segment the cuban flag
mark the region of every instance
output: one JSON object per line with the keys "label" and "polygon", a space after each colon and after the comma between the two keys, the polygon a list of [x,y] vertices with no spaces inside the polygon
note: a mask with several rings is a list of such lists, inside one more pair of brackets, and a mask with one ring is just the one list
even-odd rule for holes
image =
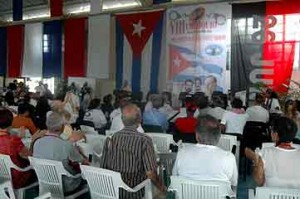
{"label": "cuban flag", "polygon": [[160,60],[162,44],[163,24],[163,11],[155,11],[151,12],[146,12],[131,14],[116,15],[116,85],[117,89],[121,89],[124,82],[128,82],[132,89],[132,92],[136,92],[143,91],[143,93],[152,92],[157,92],[160,66]]}

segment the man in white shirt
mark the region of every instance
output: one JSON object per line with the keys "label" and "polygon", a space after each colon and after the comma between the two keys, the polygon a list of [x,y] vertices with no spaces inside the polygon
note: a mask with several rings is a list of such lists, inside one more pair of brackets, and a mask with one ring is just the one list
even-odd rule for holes
{"label": "man in white shirt", "polygon": [[179,176],[194,180],[220,181],[228,185],[227,193],[221,193],[228,196],[235,195],[236,188],[238,180],[237,164],[236,163],[235,156],[231,153],[223,150],[216,146],[218,144],[221,134],[220,135],[219,123],[214,117],[207,115],[198,117],[199,121],[196,127],[196,139],[199,144],[190,144],[185,146],[178,152],[175,164],[174,165],[172,175]]}
{"label": "man in white shirt", "polygon": [[262,94],[258,93],[256,95],[255,101],[255,105],[251,107],[249,107],[246,111],[246,112],[249,116],[248,121],[260,122],[267,123],[269,120],[269,113],[263,106],[264,102],[264,98]]}

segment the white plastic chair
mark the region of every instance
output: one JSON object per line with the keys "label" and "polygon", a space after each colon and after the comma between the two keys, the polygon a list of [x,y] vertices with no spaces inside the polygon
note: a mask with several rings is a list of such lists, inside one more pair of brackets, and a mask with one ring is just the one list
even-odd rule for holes
{"label": "white plastic chair", "polygon": [[252,189],[249,190],[249,199],[300,199],[300,190],[298,189],[286,189],[280,188],[262,187],[257,187],[255,197],[254,194],[254,190]]}
{"label": "white plastic chair", "polygon": [[173,136],[174,135],[162,133],[147,133],[145,134],[152,138],[153,143],[156,147],[157,151],[160,153],[168,153],[170,148],[170,144],[172,144],[174,143]]}
{"label": "white plastic chair", "polygon": [[[0,178],[5,181],[10,181],[12,184],[12,178],[11,169],[14,169],[18,171],[23,172],[29,171],[33,167],[29,166],[25,168],[21,168],[15,165],[12,161],[10,157],[11,156],[1,154],[0,157]],[[25,191],[32,188],[39,185],[37,184],[39,183],[35,182],[30,185],[17,189],[13,189],[17,199],[18,198],[23,199]]]}
{"label": "white plastic chair", "polygon": [[51,194],[51,198],[59,199],[64,198],[68,199],[75,198],[89,191],[85,187],[80,190],[72,195],[64,196],[62,177],[63,176],[65,176],[73,178],[77,178],[81,176],[81,174],[78,174],[74,176],[65,170],[61,162],[51,160],[41,159],[30,157],[29,158],[30,162],[34,169],[37,175],[39,183],[39,195],[41,195],[45,194],[48,192],[52,193]]}
{"label": "white plastic chair", "polygon": [[106,136],[112,136],[115,132],[116,134],[116,131],[108,130],[106,130],[105,133]]}
{"label": "white plastic chair", "polygon": [[217,146],[222,149],[226,151],[228,151],[232,152],[233,147],[234,147],[235,145],[236,149],[234,154],[236,159],[237,165],[239,165],[239,157],[240,145],[239,141],[238,141],[236,136],[232,135],[226,135],[222,134],[220,138],[219,142]]}
{"label": "white plastic chair", "polygon": [[98,135],[98,132],[93,128],[95,127],[92,127],[84,125],[80,125],[80,128],[83,133],[88,134]]}
{"label": "white plastic chair", "polygon": [[225,199],[227,195],[228,196],[230,197],[234,195],[232,191],[231,189],[230,191],[230,184],[224,182],[216,181],[197,181],[191,180],[177,176],[171,176],[171,184],[168,190],[175,191],[176,199]]}
{"label": "white plastic chair", "polygon": [[107,137],[103,135],[93,135],[87,134],[86,137],[86,143],[90,145],[92,149],[93,153],[92,154],[92,161],[91,165],[100,167],[101,161],[101,160],[103,148]]}
{"label": "white plastic chair", "polygon": [[103,198],[110,199],[118,199],[119,197],[119,188],[121,188],[129,192],[136,192],[142,189],[143,188],[145,188],[145,194],[144,198],[147,199],[152,199],[152,191],[150,178],[144,181],[135,187],[131,188],[123,182],[122,178],[120,173],[104,169],[92,167],[90,166],[80,165],[83,176],[87,181],[89,186],[91,197],[93,199]]}
{"label": "white plastic chair", "polygon": [[[10,181],[7,181],[1,184],[0,185],[0,198],[3,199],[14,199],[16,198],[13,190],[12,185]],[[7,195],[8,194],[10,195]]]}
{"label": "white plastic chair", "polygon": [[48,192],[44,194],[35,198],[36,199],[51,199],[52,197],[51,198],[51,194],[52,193]]}

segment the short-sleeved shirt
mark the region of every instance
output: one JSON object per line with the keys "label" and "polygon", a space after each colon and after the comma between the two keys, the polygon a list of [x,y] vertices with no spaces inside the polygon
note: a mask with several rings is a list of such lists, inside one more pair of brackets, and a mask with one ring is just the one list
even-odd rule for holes
{"label": "short-sleeved shirt", "polygon": [[98,129],[102,128],[103,126],[107,124],[107,121],[105,116],[103,112],[101,111],[103,110],[97,109],[92,109],[90,110],[89,110],[85,113],[84,118],[83,120],[85,121],[89,121],[94,123],[94,127]]}
{"label": "short-sleeved shirt", "polygon": [[[63,164],[66,170],[72,174],[74,174],[74,172],[70,166],[68,165],[69,161],[69,160],[75,162],[82,162],[83,158],[80,154],[78,150],[73,146],[71,142],[64,140],[59,137],[47,135],[43,137],[38,139],[34,142],[33,149],[33,157],[44,159],[59,161],[63,162]],[[63,180],[64,190],[65,192],[69,192],[74,190],[75,189],[80,185],[81,181],[81,179],[68,178],[64,178]]]}
{"label": "short-sleeved shirt", "polygon": [[[19,137],[10,135],[8,134],[1,134],[0,137],[0,153],[2,154],[9,155],[13,163],[17,166],[23,168],[29,165],[29,163],[24,160],[20,158],[19,154],[22,150],[24,147],[24,145]],[[23,187],[21,186],[27,182],[21,182],[24,180],[28,180],[28,178],[24,179],[27,174],[24,172],[20,172],[16,170],[12,169],[12,174],[13,184],[15,188]]]}
{"label": "short-sleeved shirt", "polygon": [[29,130],[31,134],[37,133],[35,132],[38,130],[34,124],[31,118],[25,117],[19,115],[15,117],[14,118],[12,124],[12,128],[19,128],[24,127]]}
{"label": "short-sleeved shirt", "polygon": [[230,133],[243,134],[243,130],[246,123],[249,117],[247,113],[243,113],[239,114],[231,111],[225,111],[225,112],[221,121],[221,125],[222,124],[226,125],[226,133]]}
{"label": "short-sleeved shirt", "polygon": [[249,116],[248,121],[260,122],[267,123],[269,120],[269,113],[264,107],[257,105],[253,106],[252,106],[247,109],[246,112]]}
{"label": "short-sleeved shirt", "polygon": [[273,146],[268,147],[264,148],[259,152],[262,158],[264,164],[265,182],[264,186],[271,187],[292,188],[296,189],[300,189],[300,175],[299,171],[300,165],[300,153],[299,144],[292,147],[296,148],[289,150]]}
{"label": "short-sleeved shirt", "polygon": [[[146,172],[155,171],[157,167],[153,144],[151,138],[145,134],[138,133],[136,129],[132,127],[125,127],[124,129],[114,134],[111,139],[107,139],[103,149],[102,159],[102,163],[101,167],[107,169],[115,171],[120,172],[123,180],[128,186],[133,187],[137,185],[143,181],[147,178]],[[139,199],[143,197],[143,192],[141,191],[134,193],[129,193],[121,190],[120,194],[120,198],[136,199],[137,198]]]}
{"label": "short-sleeved shirt", "polygon": [[238,177],[237,166],[235,157],[232,153],[223,150],[218,147],[209,145],[195,144],[190,144],[184,146],[178,153],[173,169],[172,174],[173,175],[184,177],[193,180],[222,181],[220,182],[228,183],[228,192],[224,195],[233,195],[231,188],[231,186],[237,186]]}

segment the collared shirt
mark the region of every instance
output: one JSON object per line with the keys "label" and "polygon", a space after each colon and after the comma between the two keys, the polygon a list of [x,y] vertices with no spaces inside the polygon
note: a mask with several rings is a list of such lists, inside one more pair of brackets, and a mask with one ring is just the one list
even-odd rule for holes
{"label": "collared shirt", "polygon": [[196,180],[221,181],[228,184],[228,193],[226,194],[232,195],[231,186],[237,186],[238,176],[236,160],[233,154],[227,151],[225,151],[216,146],[197,144],[184,145],[184,146],[178,153],[173,169],[172,175],[181,176],[189,179]]}
{"label": "collared shirt", "polygon": [[24,127],[29,130],[32,135],[38,130],[34,124],[31,118],[27,117],[24,117],[19,115],[15,117],[14,118],[12,124],[12,128],[19,128]]}
{"label": "collared shirt", "polygon": [[[132,127],[125,127],[124,129],[114,134],[111,139],[107,139],[103,149],[102,158],[102,163],[101,167],[107,169],[115,171],[120,172],[123,180],[128,186],[133,187],[144,181],[147,177],[146,173],[152,171],[156,171],[157,166],[155,156],[153,144],[151,138],[146,135],[147,134],[138,133],[136,129]],[[139,198],[139,199],[143,197],[143,192],[140,191],[136,193],[129,193],[122,190],[120,192],[120,198],[133,199]]]}
{"label": "collared shirt", "polygon": [[[2,154],[9,155],[13,163],[17,166],[23,168],[29,166],[29,163],[24,160],[20,158],[19,154],[23,149],[25,147],[20,138],[16,136],[9,135],[7,131],[1,130],[0,135],[0,154]],[[27,182],[29,179],[33,177],[33,172],[32,170],[27,172],[21,172],[14,169],[12,169],[12,176],[13,184],[14,188],[20,188],[24,186]]]}
{"label": "collared shirt", "polygon": [[220,107],[213,107],[215,108],[210,108],[212,109],[208,110],[207,114],[217,119],[217,120],[221,120],[225,111],[226,110]]}
{"label": "collared shirt", "polygon": [[112,121],[114,117],[115,117],[122,114],[121,112],[121,108],[116,108],[118,109],[114,109],[110,114],[110,120]]}
{"label": "collared shirt", "polygon": [[154,108],[148,111],[145,111],[143,115],[143,124],[151,125],[160,126],[165,130],[167,129],[168,125],[168,116],[165,114]]}
{"label": "collared shirt", "polygon": [[[55,134],[48,133],[43,137],[38,139],[34,142],[33,149],[33,157],[52,160],[59,161],[63,162],[63,164],[66,170],[72,174],[76,174],[75,173],[69,165],[69,160],[75,162],[82,162],[83,158],[80,154],[78,150],[73,146],[71,142],[62,139]],[[64,190],[65,192],[69,192],[74,190],[79,186],[81,182],[81,178],[69,178],[65,177],[63,180]]]}

